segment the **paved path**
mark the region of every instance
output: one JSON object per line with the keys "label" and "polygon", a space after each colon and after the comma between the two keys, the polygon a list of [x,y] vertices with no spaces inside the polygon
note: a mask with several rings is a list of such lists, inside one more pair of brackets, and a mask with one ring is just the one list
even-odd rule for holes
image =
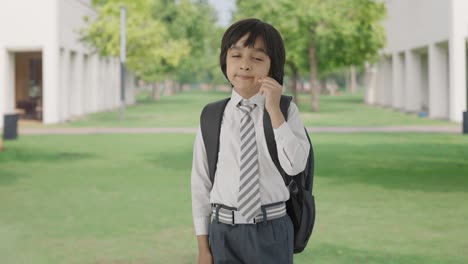
{"label": "paved path", "polygon": [[[55,134],[77,135],[82,134],[146,134],[169,133],[185,133],[192,134],[196,133],[197,128],[190,128],[186,127],[176,128],[125,128],[111,127],[107,128],[93,127],[89,127],[85,128],[19,128],[19,135],[32,135]],[[373,133],[406,132],[442,133],[461,134],[461,127],[453,126],[387,126],[385,127],[308,127],[307,130],[311,133]]]}

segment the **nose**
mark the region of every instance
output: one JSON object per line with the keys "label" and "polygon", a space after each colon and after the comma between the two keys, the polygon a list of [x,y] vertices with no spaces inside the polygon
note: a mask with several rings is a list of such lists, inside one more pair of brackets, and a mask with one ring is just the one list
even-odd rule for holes
{"label": "nose", "polygon": [[240,68],[242,70],[246,70],[246,71],[251,69],[250,64],[249,66],[248,60],[244,59],[241,61]]}

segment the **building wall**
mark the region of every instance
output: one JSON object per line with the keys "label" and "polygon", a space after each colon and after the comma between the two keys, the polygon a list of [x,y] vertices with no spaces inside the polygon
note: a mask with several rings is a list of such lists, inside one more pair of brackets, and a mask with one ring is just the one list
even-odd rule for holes
{"label": "building wall", "polygon": [[464,0],[451,0],[451,10],[449,48],[449,82],[450,86],[449,91],[449,116],[451,120],[458,121],[462,121],[462,111],[467,111],[467,59],[466,61],[468,30],[468,1]]}
{"label": "building wall", "polygon": [[425,46],[429,43],[436,42],[440,42],[448,39],[449,35],[450,15],[450,0],[387,0],[385,2],[387,9],[388,15],[383,24],[387,35],[387,46],[385,49],[386,53],[391,53],[397,51],[419,48]]}
{"label": "building wall", "polygon": [[79,30],[85,27],[86,23],[83,18],[87,17],[91,20],[97,17],[97,13],[92,7],[90,0],[61,0],[58,2],[59,6],[58,22],[59,39],[59,43],[60,47],[66,48],[72,50],[76,52],[85,53],[89,52],[83,43],[79,41],[80,35],[78,34]]}
{"label": "building wall", "polygon": [[[80,37],[78,30],[86,27],[85,16],[90,20],[94,19],[97,15],[96,11],[92,8],[90,0],[83,1],[75,0],[60,0],[59,5],[59,43],[61,51],[61,65],[60,69],[61,75],[66,76],[61,82],[60,95],[61,100],[69,103],[63,106],[68,114],[61,115],[61,121],[72,119],[90,113],[115,109],[120,106],[120,69],[119,58],[100,58],[98,54],[94,53],[83,43],[79,41]],[[135,103],[133,95],[126,98],[127,105]],[[126,87],[128,93],[134,94],[134,85]]]}
{"label": "building wall", "polygon": [[[425,112],[429,117],[460,122],[462,118],[462,114],[467,108],[467,64],[468,16],[468,0],[450,0],[446,1],[438,0],[385,0],[388,16],[383,23],[387,36],[387,45],[382,51],[381,61],[375,64],[377,85],[367,87],[366,95],[375,94],[375,101],[366,98],[366,103],[388,106],[407,112],[412,112],[416,113]],[[389,55],[392,59],[389,68]]]}
{"label": "building wall", "polygon": [[56,31],[55,8],[57,0],[45,0],[41,1],[23,0],[16,0],[14,1],[2,1],[0,11],[0,38],[0,45],[4,48],[10,48],[15,50],[24,49],[34,49],[38,50],[43,48],[55,39]]}
{"label": "building wall", "polygon": [[[15,66],[14,53],[26,51],[39,51],[51,56],[47,58],[43,57],[43,83],[44,87],[55,85],[52,76],[46,76],[47,73],[54,72],[53,54],[57,43],[56,16],[56,0],[33,1],[31,0],[16,0],[14,1],[2,1],[0,11],[0,113],[0,126],[3,126],[3,117],[5,113],[10,113],[14,112],[15,106],[15,95],[14,72]],[[54,106],[54,102],[49,102],[51,106],[43,110],[50,112]],[[44,97],[46,92],[44,90]]]}
{"label": "building wall", "polygon": [[[43,64],[43,123],[56,123],[72,119],[88,113],[114,109],[120,107],[120,70],[118,58],[102,58],[79,41],[80,37],[79,30],[85,26],[84,16],[92,20],[96,15],[96,11],[91,8],[91,0],[17,0],[3,2],[0,11],[0,64],[0,127],[3,126],[3,114],[14,111],[15,100],[14,75],[14,53],[21,51],[33,51],[42,52]],[[127,93],[131,95],[126,97],[126,104],[134,104],[134,81],[128,82]]]}

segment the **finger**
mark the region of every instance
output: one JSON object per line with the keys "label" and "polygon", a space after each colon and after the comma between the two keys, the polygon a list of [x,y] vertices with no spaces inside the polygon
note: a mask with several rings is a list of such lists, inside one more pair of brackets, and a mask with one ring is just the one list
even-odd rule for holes
{"label": "finger", "polygon": [[262,88],[268,90],[268,91],[275,90],[279,89],[277,86],[269,84],[264,83],[263,85],[262,83]]}
{"label": "finger", "polygon": [[279,86],[279,83],[274,79],[270,77],[265,77],[263,78],[262,79],[262,83],[267,83],[278,84]]}
{"label": "finger", "polygon": [[254,83],[256,83],[260,82],[261,78],[260,76],[255,76],[254,81]]}

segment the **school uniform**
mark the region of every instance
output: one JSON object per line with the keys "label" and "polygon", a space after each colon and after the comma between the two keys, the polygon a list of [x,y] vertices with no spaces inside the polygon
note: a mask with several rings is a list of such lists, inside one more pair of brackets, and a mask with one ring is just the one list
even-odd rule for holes
{"label": "school uniform", "polygon": [[[201,129],[198,130],[194,145],[191,181],[193,222],[196,235],[208,235],[213,257],[215,263],[292,263],[293,249],[293,227],[290,218],[286,215],[284,203],[289,199],[289,192],[280,173],[271,159],[264,134],[263,125],[263,118],[265,103],[265,96],[257,94],[248,100],[243,99],[233,88],[230,100],[226,106],[223,116],[221,127],[218,160],[214,184],[210,182],[208,164]],[[246,114],[238,105],[246,102],[254,108],[248,113],[253,123],[254,137],[256,145],[257,178],[259,196],[262,205],[252,219],[246,222],[238,211],[241,180],[241,123]],[[310,146],[301,121],[297,107],[292,101],[288,111],[288,121],[283,123],[279,128],[273,130],[277,146],[278,156],[280,164],[286,173],[290,175],[296,175],[305,169]]]}

